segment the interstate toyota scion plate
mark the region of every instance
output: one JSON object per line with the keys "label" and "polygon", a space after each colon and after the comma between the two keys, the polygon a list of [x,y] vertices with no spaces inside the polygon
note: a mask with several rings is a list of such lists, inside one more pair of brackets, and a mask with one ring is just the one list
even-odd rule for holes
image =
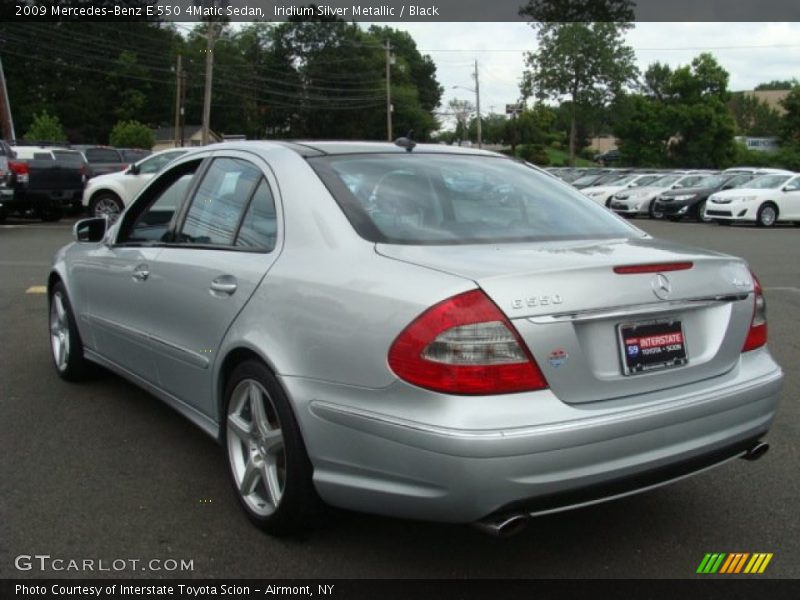
{"label": "interstate toyota scion plate", "polygon": [[669,321],[651,321],[618,324],[618,330],[622,359],[623,375],[629,375],[655,371],[687,364],[685,341],[681,320],[671,320]]}

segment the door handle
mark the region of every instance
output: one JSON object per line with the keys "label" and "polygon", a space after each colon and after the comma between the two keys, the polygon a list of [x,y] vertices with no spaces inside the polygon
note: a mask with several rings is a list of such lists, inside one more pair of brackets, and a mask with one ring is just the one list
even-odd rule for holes
{"label": "door handle", "polygon": [[228,275],[223,275],[213,280],[211,284],[211,291],[232,295],[237,290],[238,286],[235,277]]}
{"label": "door handle", "polygon": [[132,274],[133,279],[140,281],[144,281],[148,278],[150,273],[148,269],[147,265],[138,265],[134,270]]}

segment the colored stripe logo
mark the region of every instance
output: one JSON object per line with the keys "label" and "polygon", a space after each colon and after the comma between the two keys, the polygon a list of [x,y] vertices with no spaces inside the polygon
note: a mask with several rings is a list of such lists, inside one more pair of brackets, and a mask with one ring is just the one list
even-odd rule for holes
{"label": "colored stripe logo", "polygon": [[767,566],[773,557],[773,553],[706,553],[696,571],[699,574],[760,574],[765,572]]}

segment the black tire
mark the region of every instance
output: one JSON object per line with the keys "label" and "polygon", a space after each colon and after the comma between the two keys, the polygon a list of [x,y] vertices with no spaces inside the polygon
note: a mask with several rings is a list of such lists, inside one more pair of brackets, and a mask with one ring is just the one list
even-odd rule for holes
{"label": "black tire", "polygon": [[706,200],[704,199],[697,203],[694,208],[694,214],[695,220],[699,223],[708,222],[711,220],[705,216]]}
{"label": "black tire", "polygon": [[[94,217],[108,215],[110,223],[113,223],[119,216],[124,209],[124,205],[122,201],[116,194],[109,192],[101,192],[92,197],[88,208],[89,216]],[[99,207],[107,206],[108,210],[103,210],[98,214]],[[113,214],[112,206],[116,206],[117,212]]]}
{"label": "black tire", "polygon": [[7,213],[4,211],[0,211],[0,223],[4,223],[6,221],[7,217]]}
{"label": "black tire", "polygon": [[667,217],[668,220],[672,222],[679,222],[683,219],[682,218],[681,216],[673,216],[675,215]]}
{"label": "black tire", "polygon": [[[225,410],[221,436],[227,459],[229,477],[238,501],[251,521],[261,529],[272,535],[279,536],[291,535],[309,529],[315,525],[323,507],[312,482],[313,469],[299,428],[288,398],[272,372],[261,361],[249,360],[238,365],[232,373],[225,389]],[[269,443],[265,438],[258,439],[256,421],[251,412],[249,427],[251,437],[247,443],[235,433],[236,429],[232,423],[232,412],[240,417],[248,412],[243,403],[252,406],[252,394],[243,399],[243,388],[252,387],[254,381],[270,424],[276,423],[282,434],[282,447],[275,455],[275,480],[283,487],[276,506],[266,496],[270,494],[266,476],[259,474],[248,495],[241,490],[247,469],[242,463],[261,465],[257,470],[266,473],[266,461],[254,459],[254,453],[263,456],[271,455],[273,451],[265,449]]]}
{"label": "black tire", "polygon": [[56,222],[60,221],[63,216],[63,209],[59,206],[49,206],[49,207],[38,210],[38,217],[44,222]]}
{"label": "black tire", "polygon": [[663,217],[663,213],[656,213],[655,208],[655,200],[652,200],[649,205],[648,208],[648,214],[651,219],[662,219]]}
{"label": "black tire", "polygon": [[[76,324],[73,311],[63,283],[59,281],[52,287],[48,299],[48,322],[50,326],[51,356],[54,361],[54,365],[59,376],[68,381],[83,381],[95,373],[94,365],[84,358],[83,345]],[[64,314],[63,329],[59,328],[66,339],[67,349],[67,359],[60,362],[56,354],[55,346],[56,342],[53,338],[57,334],[54,330],[54,312],[59,312],[54,305],[60,299]]]}
{"label": "black tire", "polygon": [[766,202],[760,206],[756,218],[756,225],[760,227],[773,227],[777,221],[779,212],[778,213],[778,208],[773,202]]}
{"label": "black tire", "polygon": [[731,226],[732,224],[732,222],[728,220],[714,220],[714,222],[721,226]]}

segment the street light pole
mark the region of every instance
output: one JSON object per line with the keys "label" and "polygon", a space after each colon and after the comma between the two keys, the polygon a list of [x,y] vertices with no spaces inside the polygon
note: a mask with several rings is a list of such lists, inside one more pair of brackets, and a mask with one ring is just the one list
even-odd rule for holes
{"label": "street light pole", "polygon": [[481,120],[480,97],[479,77],[478,68],[478,63],[475,59],[475,70],[474,74],[475,82],[476,106],[477,118],[477,139],[478,147],[482,149],[482,133]]}

